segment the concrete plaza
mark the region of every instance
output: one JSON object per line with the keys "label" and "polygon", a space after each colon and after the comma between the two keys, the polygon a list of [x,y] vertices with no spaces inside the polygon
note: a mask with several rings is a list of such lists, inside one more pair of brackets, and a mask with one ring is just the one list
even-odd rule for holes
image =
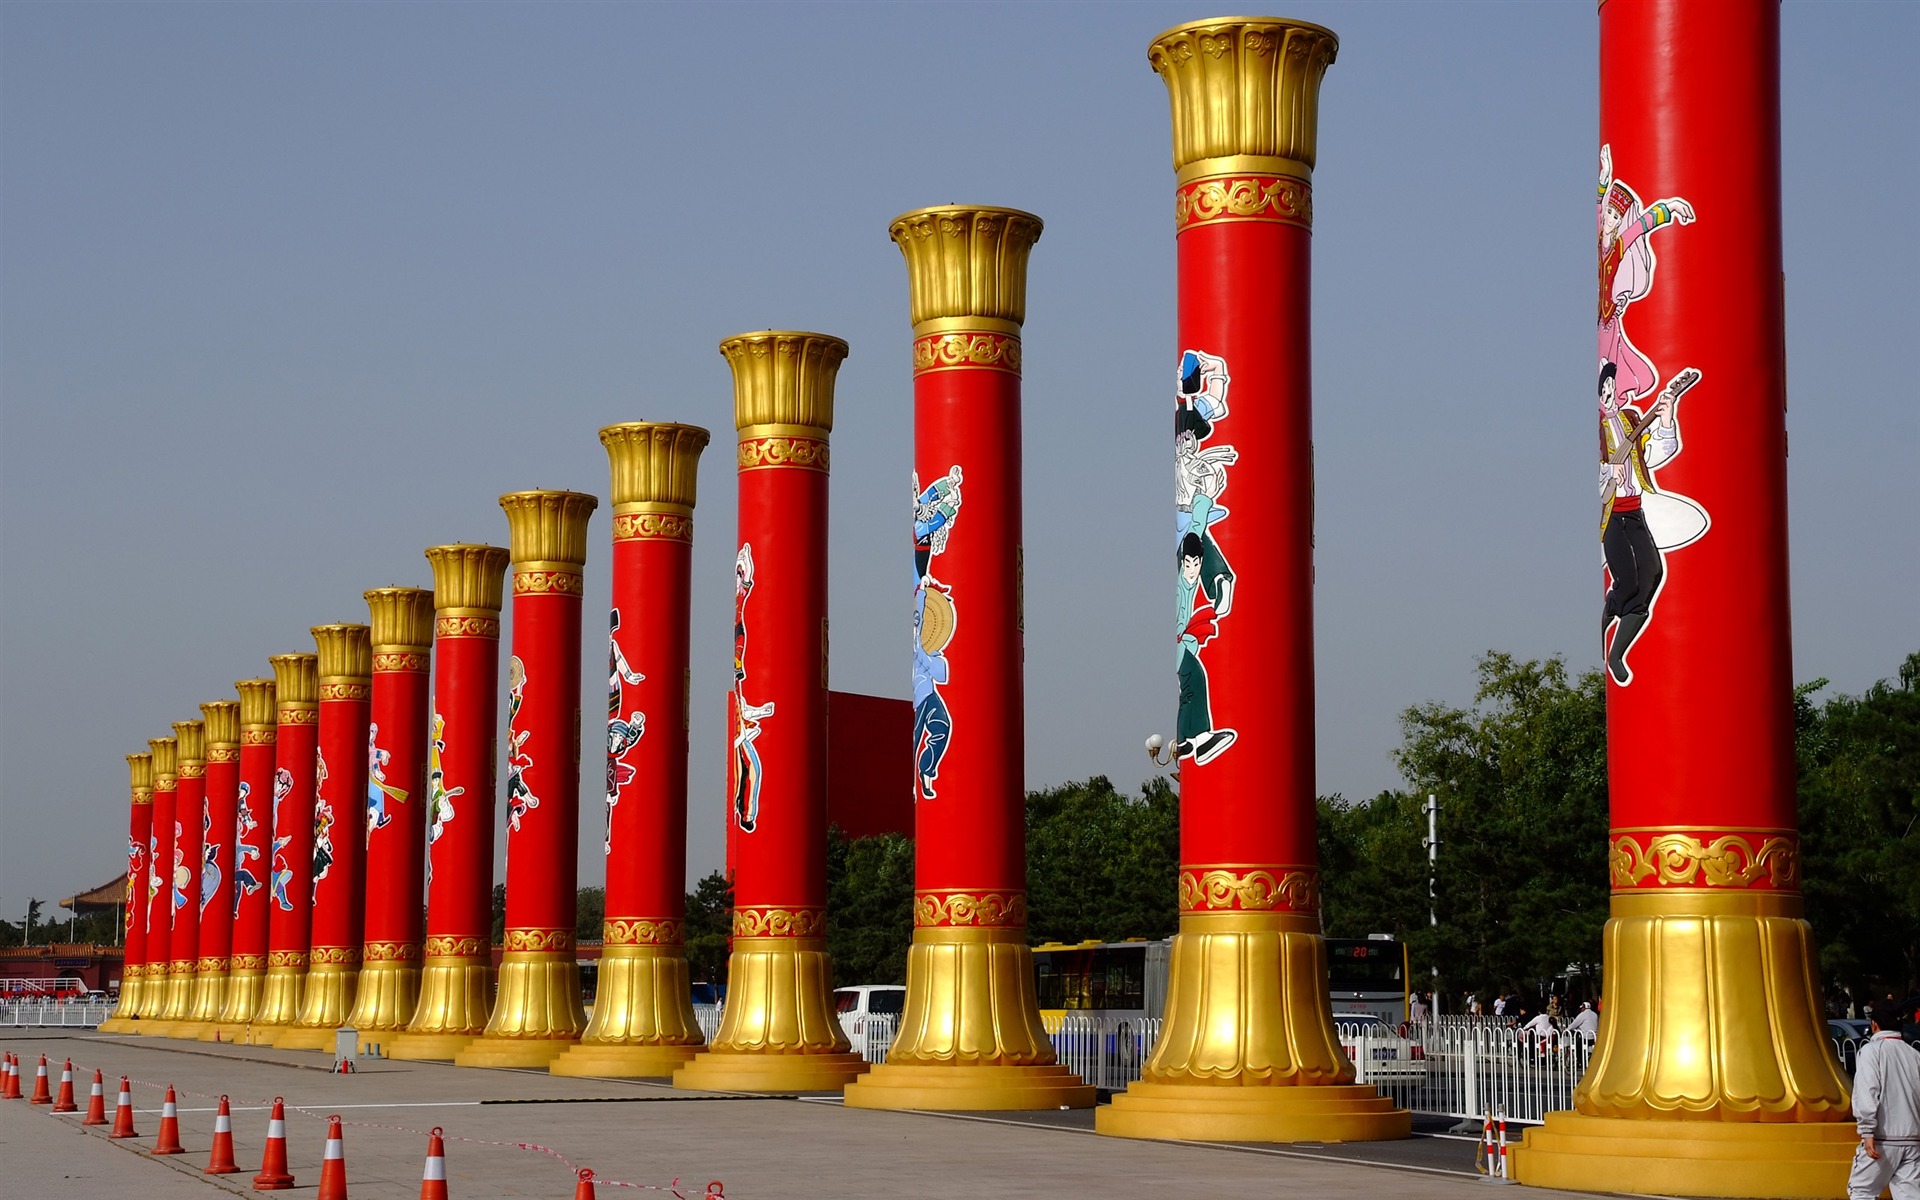
{"label": "concrete plaza", "polygon": [[[594,1169],[602,1198],[634,1193],[611,1180],[701,1198],[716,1179],[730,1200],[852,1200],[1211,1196],[1394,1197],[1398,1200],[1484,1196],[1489,1185],[1473,1175],[1473,1142],[1428,1135],[1393,1144],[1255,1148],[1126,1141],[1093,1135],[1088,1111],[981,1118],[845,1109],[835,1097],[763,1098],[682,1092],[655,1083],[554,1078],[540,1073],[363,1059],[356,1075],[333,1075],[323,1054],[26,1028],[0,1034],[0,1047],[19,1054],[28,1095],[39,1054],[46,1053],[56,1088],[60,1063],[71,1057],[83,1113],[94,1067],[105,1073],[109,1120],[120,1075],[132,1078],[138,1140],[119,1141],[23,1100],[0,1103],[0,1195],[26,1200],[72,1197],[205,1198],[225,1191],[247,1195],[259,1166],[271,1099],[286,1097],[290,1161],[300,1194],[317,1188],[328,1113],[343,1117],[350,1194],[356,1200],[413,1200],[418,1194],[428,1129],[444,1127],[450,1197],[573,1197],[573,1164]],[[239,1175],[204,1176],[217,1097],[230,1096]],[[176,1087],[185,1155],[151,1156],[164,1087]]]}

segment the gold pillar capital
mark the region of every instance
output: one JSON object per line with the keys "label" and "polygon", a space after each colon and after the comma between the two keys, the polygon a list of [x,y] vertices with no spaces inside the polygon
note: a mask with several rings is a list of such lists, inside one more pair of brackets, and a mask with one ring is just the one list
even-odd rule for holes
{"label": "gold pillar capital", "polygon": [[137,800],[145,793],[145,799],[150,800],[152,787],[154,758],[152,752],[129,754],[125,756],[129,767],[130,787]]}
{"label": "gold pillar capital", "polygon": [[177,744],[175,738],[149,739],[153,786],[158,790],[173,790],[176,784],[176,760]]}
{"label": "gold pillar capital", "polygon": [[311,627],[310,631],[317,646],[317,673],[319,682],[368,682],[372,673],[372,652],[369,626],[360,624],[337,623]]}
{"label": "gold pillar capital", "polygon": [[[1212,160],[1252,157],[1270,161],[1262,165],[1268,172],[1310,179],[1316,157],[1319,92],[1324,73],[1337,54],[1338,37],[1323,26],[1275,18],[1223,17],[1183,23],[1160,34],[1149,44],[1148,61],[1166,84],[1171,102],[1174,165],[1184,182],[1192,165]],[[1214,164],[1194,169],[1201,174],[1213,173]]]}
{"label": "gold pillar capital", "polygon": [[849,353],[848,343],[840,338],[813,332],[767,330],[736,335],[722,340],[718,347],[733,374],[736,429],[743,432],[758,426],[800,427],[804,435],[823,439],[832,430],[834,385],[839,365]]}
{"label": "gold pillar capital", "polygon": [[219,701],[200,704],[203,717],[207,750],[238,748],[240,741],[240,704],[236,701]]}
{"label": "gold pillar capital", "polygon": [[310,653],[296,653],[271,656],[269,662],[275,674],[275,688],[278,711],[285,711],[291,707],[311,709],[318,703],[318,655]]}
{"label": "gold pillar capital", "polygon": [[385,653],[424,652],[431,648],[434,628],[434,594],[432,590],[408,587],[390,587],[367,590],[364,594],[370,613],[370,641],[372,651]]}
{"label": "gold pillar capital", "polygon": [[504,574],[510,559],[509,550],[491,545],[455,543],[430,547],[424,551],[434,574],[434,603],[436,610],[455,609],[480,609],[498,613],[503,606]]}
{"label": "gold pillar capital", "polygon": [[964,317],[966,328],[988,327],[981,322],[1007,322],[1013,335],[1024,321],[1028,259],[1044,227],[1040,217],[1017,209],[984,206],[946,205],[915,210],[896,217],[889,227],[889,238],[899,246],[908,267],[911,320],[917,332],[934,332],[926,323]]}
{"label": "gold pillar capital", "polygon": [[176,755],[176,772],[181,775],[198,774],[197,770],[189,772],[188,767],[203,767],[206,756],[205,725],[200,719],[171,723],[175,733]]}
{"label": "gold pillar capital", "polygon": [[509,521],[511,561],[516,564],[541,563],[584,565],[586,560],[588,523],[599,502],[595,496],[567,491],[530,490],[502,495],[498,501]]}
{"label": "gold pillar capital", "polygon": [[275,683],[272,679],[254,678],[235,682],[235,686],[239,696],[240,724],[243,729],[268,729],[275,727]]}
{"label": "gold pillar capital", "polygon": [[607,426],[598,432],[609,458],[612,478],[612,500],[618,512],[628,505],[675,505],[690,511],[696,504],[697,471],[701,453],[712,439],[708,429],[684,424],[661,422],[631,422]]}

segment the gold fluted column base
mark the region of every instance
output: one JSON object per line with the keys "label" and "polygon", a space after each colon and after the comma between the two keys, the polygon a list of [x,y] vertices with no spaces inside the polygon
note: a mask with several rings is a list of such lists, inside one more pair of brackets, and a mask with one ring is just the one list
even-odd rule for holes
{"label": "gold fluted column base", "polygon": [[470,955],[428,955],[422,968],[415,1012],[406,1030],[382,1045],[382,1054],[389,1058],[419,1061],[451,1061],[457,1053],[485,1032],[490,1014],[494,982],[490,953],[484,950]]}
{"label": "gold fluted column base", "polygon": [[499,969],[498,993],[484,1034],[453,1055],[455,1066],[544,1068],[577,1041],[586,1024],[578,966],[574,952],[507,950]]}
{"label": "gold fluted column base", "polygon": [[275,1048],[331,1052],[336,1046],[336,1031],[344,1025],[355,999],[360,971],[356,950],[352,961],[322,961],[311,964],[305,982],[299,1016],[294,1022],[274,1035],[271,1040]]}
{"label": "gold fluted column base", "polygon": [[175,961],[168,964],[161,985],[161,1007],[152,1017],[142,1022],[137,1032],[144,1036],[175,1036],[175,1030],[191,1015],[194,983],[194,963]]}
{"label": "gold fluted column base", "polygon": [[386,1046],[398,1038],[408,1026],[417,1007],[421,972],[418,959],[383,959],[368,961],[363,959],[354,1008],[344,1023],[358,1032],[358,1052],[365,1053],[373,1046],[379,1046],[384,1056]]}
{"label": "gold fluted column base", "polygon": [[1596,1051],[1574,1098],[1576,1113],[1554,1113],[1511,1151],[1512,1170],[1522,1182],[1580,1190],[1647,1191],[1698,1196],[1781,1197],[1841,1196],[1857,1135],[1851,1119],[1849,1088],[1826,1034],[1813,940],[1796,894],[1664,888],[1614,896],[1603,936],[1606,969]]}
{"label": "gold fluted column base", "polygon": [[557,1076],[668,1077],[703,1049],[704,1041],[692,1009],[689,971],[682,945],[633,945],[605,944],[599,962],[597,993],[592,1018],[580,1041],[554,1061],[549,1070]]}
{"label": "gold fluted column base", "polygon": [[1093,1107],[1097,1090],[1059,1064],[1039,1017],[1031,952],[1026,944],[1024,927],[931,927],[915,928],[908,958],[906,996],[899,1030],[886,1062],[846,1087],[848,1107],[961,1111],[1000,1111]]}
{"label": "gold fluted column base", "polygon": [[260,1008],[265,989],[266,972],[264,968],[250,967],[237,967],[229,969],[225,991],[225,1002],[219,1018],[200,1033],[198,1041],[230,1043],[244,1042],[252,1026],[252,1017]]}
{"label": "gold fluted column base", "polygon": [[172,1036],[179,1039],[198,1040],[218,1021],[225,1006],[229,975],[229,959],[208,957],[201,959],[196,970],[190,1016],[176,1026]]}
{"label": "gold fluted column base", "polygon": [[260,1002],[243,1037],[235,1037],[233,1041],[254,1045],[271,1045],[280,1034],[297,1020],[301,1010],[309,968],[307,954],[303,953],[274,952],[270,957]]}
{"label": "gold fluted column base", "polygon": [[114,1012],[96,1030],[101,1033],[120,1034],[137,1032],[140,1002],[144,986],[144,966],[140,964],[123,965],[120,994]]}
{"label": "gold fluted column base", "polygon": [[1354,1073],[1332,1024],[1325,949],[1314,914],[1261,911],[1184,912],[1172,947],[1164,1028],[1139,1081],[1096,1113],[1096,1131],[1106,1135],[1163,1140],[1280,1142],[1385,1140],[1411,1136],[1411,1114],[1379,1096],[1373,1087],[1353,1084]]}
{"label": "gold fluted column base", "polygon": [[735,937],[729,961],[729,994],[720,1029],[709,1048],[672,1074],[674,1087],[698,1090],[758,1092],[837,1091],[869,1068],[866,1062],[853,1052],[839,1024],[832,998],[831,963],[823,937]]}

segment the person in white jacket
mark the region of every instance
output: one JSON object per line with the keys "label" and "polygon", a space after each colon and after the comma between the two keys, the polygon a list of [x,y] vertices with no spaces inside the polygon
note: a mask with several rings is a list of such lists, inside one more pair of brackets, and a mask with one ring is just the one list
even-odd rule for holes
{"label": "person in white jacket", "polygon": [[1874,1004],[1871,1017],[1872,1036],[1859,1050],[1854,1079],[1853,1107],[1860,1139],[1848,1183],[1850,1200],[1875,1200],[1891,1182],[1892,1200],[1920,1200],[1920,1052],[1900,1039],[1900,1016],[1891,1001]]}

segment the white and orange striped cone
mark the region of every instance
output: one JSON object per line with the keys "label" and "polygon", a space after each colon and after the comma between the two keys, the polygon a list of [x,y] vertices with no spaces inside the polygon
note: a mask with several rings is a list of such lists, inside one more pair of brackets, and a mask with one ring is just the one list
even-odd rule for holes
{"label": "white and orange striped cone", "polygon": [[90,1100],[86,1115],[82,1122],[83,1125],[103,1125],[107,1123],[104,1110],[103,1076],[101,1070],[96,1068],[90,1091]]}
{"label": "white and orange striped cone", "polygon": [[420,1200],[449,1200],[443,1141],[443,1128],[435,1126],[429,1133],[429,1141],[424,1169]]}
{"label": "white and orange striped cone", "polygon": [[46,1057],[43,1053],[39,1058],[33,1095],[30,1100],[31,1105],[51,1105],[52,1097],[49,1087],[48,1071]]}
{"label": "white and orange striped cone", "polygon": [[74,1097],[72,1064],[70,1058],[65,1060],[58,1092],[51,1110],[56,1113],[69,1113],[79,1111]]}
{"label": "white and orange striped cone", "polygon": [[216,1174],[229,1174],[238,1173],[240,1169],[235,1162],[231,1126],[229,1099],[224,1093],[219,1098],[208,1165],[203,1169],[203,1173]]}
{"label": "white and orange striped cone", "polygon": [[108,1136],[115,1139],[137,1138],[139,1135],[134,1127],[134,1115],[128,1078],[123,1076],[120,1081],[114,1125]]}
{"label": "white and orange striped cone", "polygon": [[316,1200],[348,1200],[347,1184],[344,1156],[343,1135],[341,1118],[336,1114],[329,1117],[329,1127]]}
{"label": "white and orange striped cone", "polygon": [[287,1190],[294,1186],[295,1180],[288,1170],[285,1123],[284,1100],[276,1095],[273,1102],[261,1171],[253,1179],[253,1191]]}
{"label": "white and orange striped cone", "polygon": [[11,1052],[6,1052],[0,1064],[0,1090],[0,1099],[18,1099],[19,1095],[15,1057]]}
{"label": "white and orange striped cone", "polygon": [[596,1195],[593,1179],[593,1170],[583,1167],[578,1169],[578,1180],[573,1200],[596,1200]]}
{"label": "white and orange striped cone", "polygon": [[179,1139],[179,1129],[177,1103],[174,1088],[170,1085],[166,1090],[160,1123],[155,1145],[151,1152],[155,1155],[170,1155],[184,1153],[184,1148]]}

